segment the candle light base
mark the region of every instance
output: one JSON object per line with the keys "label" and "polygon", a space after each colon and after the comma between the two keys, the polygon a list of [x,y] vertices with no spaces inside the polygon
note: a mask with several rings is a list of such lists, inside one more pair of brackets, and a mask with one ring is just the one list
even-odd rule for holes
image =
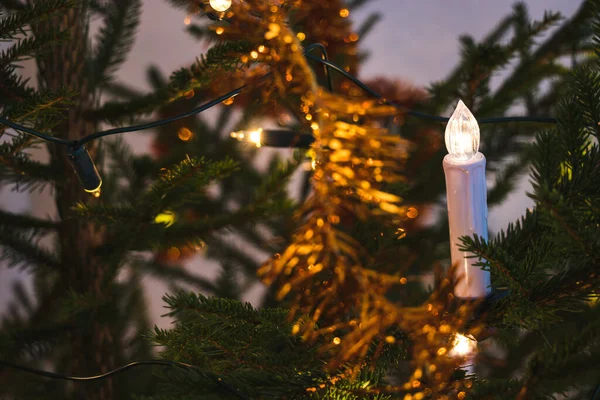
{"label": "candle light base", "polygon": [[475,265],[479,260],[467,252],[460,250],[461,242],[459,237],[477,235],[487,241],[488,237],[487,214],[487,190],[485,174],[486,159],[483,154],[478,152],[470,161],[457,161],[450,154],[444,158],[443,165],[446,180],[448,213],[450,234],[451,255],[452,265],[456,267],[456,274],[455,296],[462,299],[480,299],[485,297],[491,292],[490,283],[490,273]]}

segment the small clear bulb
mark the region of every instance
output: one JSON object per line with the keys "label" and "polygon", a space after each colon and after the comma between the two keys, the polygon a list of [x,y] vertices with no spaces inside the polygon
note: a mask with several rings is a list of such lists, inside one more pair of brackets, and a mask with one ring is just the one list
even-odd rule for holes
{"label": "small clear bulb", "polygon": [[232,0],[210,0],[210,5],[214,10],[219,12],[223,12],[227,11],[230,7],[232,3]]}
{"label": "small clear bulb", "polygon": [[262,147],[262,133],[263,131],[261,127],[257,129],[248,131],[244,131],[232,132],[230,136],[238,140],[250,142],[256,145],[256,147]]}
{"label": "small clear bulb", "polygon": [[480,139],[480,130],[476,118],[460,99],[455,110],[449,120],[445,132],[445,141],[447,149],[452,158],[457,161],[468,161],[474,158],[479,149]]}

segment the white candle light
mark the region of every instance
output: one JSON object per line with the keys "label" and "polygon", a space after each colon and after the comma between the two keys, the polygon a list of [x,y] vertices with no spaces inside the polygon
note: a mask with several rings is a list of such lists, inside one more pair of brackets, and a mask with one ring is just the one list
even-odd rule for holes
{"label": "white candle light", "polygon": [[486,160],[483,154],[478,152],[480,137],[479,126],[474,116],[461,100],[451,117],[445,130],[445,141],[449,154],[443,159],[443,166],[446,180],[448,213],[452,264],[458,266],[456,273],[457,283],[455,287],[455,296],[462,298],[481,298],[490,293],[490,273],[474,265],[478,260],[474,258],[467,258],[472,254],[459,250],[460,242],[458,237],[478,235],[487,241],[487,191],[485,173]]}

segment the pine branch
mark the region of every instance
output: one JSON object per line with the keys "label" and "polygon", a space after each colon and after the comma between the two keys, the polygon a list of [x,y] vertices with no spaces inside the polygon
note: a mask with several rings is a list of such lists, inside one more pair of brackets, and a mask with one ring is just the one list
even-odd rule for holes
{"label": "pine branch", "polygon": [[55,222],[50,220],[46,220],[40,219],[36,217],[31,216],[22,214],[17,214],[6,211],[0,209],[0,219],[3,225],[5,225],[13,229],[24,229],[43,230],[47,230],[52,231],[57,229],[59,225]]}
{"label": "pine branch", "polygon": [[48,32],[41,36],[30,37],[22,39],[15,44],[0,53],[0,64],[9,64],[22,61],[48,50],[45,46],[51,45],[57,43],[67,40],[69,36],[67,31],[61,32]]}
{"label": "pine branch", "polygon": [[6,227],[0,227],[0,260],[6,261],[7,265],[11,267],[15,267],[20,266],[25,268],[38,269],[45,269],[51,271],[57,271],[60,267],[60,263],[55,254],[39,246],[35,243],[36,239],[36,233],[26,233],[13,230]]}
{"label": "pine branch", "polygon": [[[4,107],[4,112],[7,118],[20,123],[31,121],[37,127],[51,128],[63,118],[62,114],[72,103],[71,99],[75,94],[70,88],[60,88],[56,90],[46,90],[42,93],[37,93],[31,94],[17,102],[12,102]],[[28,135],[28,137],[33,139],[33,137]]]}
{"label": "pine branch", "polygon": [[231,160],[227,160],[216,162],[207,162],[203,159],[193,158],[188,158],[164,173],[160,177],[149,189],[140,200],[142,207],[146,206],[161,209],[167,206],[172,208],[185,204],[186,202],[193,201],[194,197],[200,195],[200,189],[204,187],[214,180],[222,178],[229,175],[238,169],[238,165]]}
{"label": "pine branch", "polygon": [[217,72],[233,70],[239,67],[239,59],[237,55],[251,51],[251,45],[243,40],[235,42],[226,42],[215,45],[204,55],[199,58],[192,66],[175,71],[170,78],[170,82],[167,88],[159,88],[156,92],[131,99],[125,103],[118,101],[108,102],[99,109],[88,115],[89,119],[96,121],[106,120],[114,122],[132,115],[148,113],[163,105],[171,103],[183,97],[192,90],[203,88],[213,80]]}
{"label": "pine branch", "polygon": [[19,34],[23,34],[25,26],[41,22],[50,18],[57,14],[64,12],[78,5],[78,0],[47,0],[45,1],[38,1],[31,4],[28,3],[10,15],[0,20],[0,38],[5,39],[14,39]]}
{"label": "pine branch", "polygon": [[600,140],[600,127],[598,124],[600,121],[600,75],[596,70],[586,66],[580,66],[574,73],[574,80],[575,94],[583,113],[584,120],[590,132]]}
{"label": "pine branch", "polygon": [[141,9],[141,0],[111,0],[110,2],[106,2],[104,11],[105,17],[101,28],[96,38],[97,46],[92,60],[90,60],[91,80],[93,88],[111,81],[112,75],[125,60],[127,54],[131,49],[133,45],[133,39],[140,21]]}
{"label": "pine branch", "polygon": [[31,160],[28,154],[21,151],[29,146],[33,139],[24,135],[15,138],[10,142],[0,144],[0,180],[17,185],[16,189],[21,191],[26,190],[30,191],[44,187],[47,183],[52,183],[60,179],[60,174],[53,167]]}
{"label": "pine branch", "polygon": [[136,260],[132,263],[132,267],[147,275],[153,276],[159,278],[164,281],[178,281],[186,284],[195,286],[197,289],[211,294],[216,292],[216,288],[215,284],[204,278],[190,273],[181,265],[166,265],[154,260],[148,261],[140,260]]}

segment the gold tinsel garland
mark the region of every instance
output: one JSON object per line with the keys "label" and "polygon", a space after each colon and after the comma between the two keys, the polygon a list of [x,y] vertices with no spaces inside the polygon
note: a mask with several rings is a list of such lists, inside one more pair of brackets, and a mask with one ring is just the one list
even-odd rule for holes
{"label": "gold tinsel garland", "polygon": [[385,186],[392,182],[406,179],[402,175],[403,162],[407,159],[407,142],[383,128],[377,122],[380,118],[397,115],[396,109],[371,101],[326,93],[317,87],[315,76],[302,53],[301,39],[288,26],[288,13],[292,8],[310,14],[310,2],[274,0],[235,1],[227,14],[232,24],[220,33],[229,38],[242,38],[256,44],[256,48],[240,58],[242,62],[254,60],[268,66],[273,74],[268,87],[263,85],[266,100],[295,96],[298,100],[298,115],[307,129],[312,131],[316,139],[311,149],[314,156],[313,194],[296,215],[300,225],[291,243],[283,253],[275,256],[258,271],[265,283],[277,286],[279,299],[286,297],[291,300],[291,317],[300,318],[292,330],[308,341],[321,341],[323,351],[331,355],[330,371],[339,371],[342,365],[355,371],[363,367],[368,352],[374,343],[393,344],[396,339],[389,335],[390,329],[399,328],[408,335],[411,342],[413,371],[405,384],[392,387],[375,387],[366,391],[404,393],[407,400],[432,396],[437,399],[463,397],[471,382],[463,379],[451,381],[451,376],[461,361],[447,356],[455,333],[477,333],[477,327],[464,332],[471,307],[455,305],[450,279],[442,280],[428,302],[421,307],[409,308],[390,302],[385,295],[392,286],[406,284],[406,276],[384,274],[370,268],[371,257],[358,241],[348,233],[341,221],[347,216],[363,220],[377,219],[383,223],[399,225],[408,212],[401,198],[385,191]]}

